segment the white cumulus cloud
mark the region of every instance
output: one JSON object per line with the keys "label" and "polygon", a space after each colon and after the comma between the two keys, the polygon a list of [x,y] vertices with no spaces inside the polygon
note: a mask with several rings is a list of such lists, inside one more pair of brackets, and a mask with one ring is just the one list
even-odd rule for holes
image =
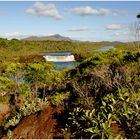
{"label": "white cumulus cloud", "polygon": [[103,16],[111,14],[111,10],[109,9],[101,8],[97,11],[99,11],[99,15],[102,15]]}
{"label": "white cumulus cloud", "polygon": [[82,16],[87,15],[98,15],[99,14],[98,10],[94,9],[91,7],[89,6],[85,6],[87,7],[81,7],[72,9],[71,12]]}
{"label": "white cumulus cloud", "polygon": [[14,39],[12,38],[21,39],[26,38],[28,35],[29,37],[29,35],[18,32],[8,32],[3,35],[0,35],[2,37],[9,39]]}
{"label": "white cumulus cloud", "polygon": [[41,2],[36,2],[32,7],[26,10],[26,13],[36,16],[39,16],[50,17],[54,18],[58,20],[63,19],[63,18],[59,13],[54,4],[45,4]]}
{"label": "white cumulus cloud", "polygon": [[83,16],[93,15],[100,16],[108,16],[106,15],[118,16],[120,11],[119,12],[114,10],[112,10],[105,8],[99,8],[97,9],[96,7],[96,9],[89,6],[84,6],[86,7],[79,7],[71,9],[71,12],[78,15]]}
{"label": "white cumulus cloud", "polygon": [[131,37],[133,35],[129,33],[131,32],[125,31],[121,32],[115,32],[109,36],[113,37],[116,36],[114,37],[124,36],[129,37],[127,36]]}
{"label": "white cumulus cloud", "polygon": [[122,34],[118,32],[117,32],[113,34],[116,36],[120,36]]}
{"label": "white cumulus cloud", "polygon": [[120,30],[121,29],[121,25],[119,24],[111,24],[107,26],[106,29],[107,30]]}
{"label": "white cumulus cloud", "polygon": [[123,35],[130,35],[130,32],[129,31],[125,31],[124,33],[123,31]]}
{"label": "white cumulus cloud", "polygon": [[73,32],[77,32],[88,31],[90,29],[87,27],[81,27],[77,28],[74,28],[67,30]]}

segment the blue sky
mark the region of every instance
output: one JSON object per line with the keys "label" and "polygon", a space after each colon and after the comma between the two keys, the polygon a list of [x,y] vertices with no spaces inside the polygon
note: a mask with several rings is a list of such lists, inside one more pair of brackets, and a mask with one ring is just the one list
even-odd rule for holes
{"label": "blue sky", "polygon": [[21,1],[23,2],[15,1],[0,1],[0,15],[1,21],[0,26],[0,36],[5,37],[10,39],[13,38],[23,38],[32,35],[42,36],[46,35],[59,34],[65,36],[71,37],[73,39],[88,41],[127,41],[130,39],[129,30],[128,28],[130,24],[138,20],[136,16],[140,11],[140,1],[117,1],[119,2],[111,1],[87,1],[78,2],[74,1],[56,1],[58,2],[52,1]]}

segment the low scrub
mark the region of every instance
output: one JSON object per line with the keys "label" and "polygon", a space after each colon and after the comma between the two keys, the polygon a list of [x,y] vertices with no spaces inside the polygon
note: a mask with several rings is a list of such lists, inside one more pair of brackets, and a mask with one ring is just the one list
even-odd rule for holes
{"label": "low scrub", "polygon": [[[71,131],[71,138],[140,138],[140,130],[139,132],[140,126],[140,52],[108,52],[106,53],[101,53],[94,56],[88,59],[83,62],[75,69],[67,73],[72,90],[71,94],[74,94],[76,98],[72,98],[75,103],[72,108],[69,109],[69,116],[66,122],[65,129]],[[71,106],[72,102],[69,102],[69,106]]]}

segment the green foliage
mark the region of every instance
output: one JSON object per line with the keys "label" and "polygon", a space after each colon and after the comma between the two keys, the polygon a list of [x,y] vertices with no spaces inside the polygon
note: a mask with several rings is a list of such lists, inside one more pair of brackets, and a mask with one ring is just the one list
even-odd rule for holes
{"label": "green foliage", "polygon": [[30,63],[32,64],[28,64],[26,67],[25,74],[25,80],[28,79],[26,80],[33,81],[41,81],[45,79],[46,77],[48,72],[52,72],[50,71],[54,69],[55,68],[51,65],[46,63]]}
{"label": "green foliage", "polygon": [[21,57],[32,56],[36,55],[41,56],[39,55],[43,52],[47,53],[45,52],[71,51],[73,54],[81,56],[81,58],[85,58],[91,56],[95,53],[94,50],[96,50],[102,47],[111,45],[115,47],[116,48],[123,50],[130,48],[126,43],[116,42],[79,42],[61,41],[27,41],[14,39],[10,40],[4,39],[0,39],[0,53],[1,51],[0,56],[1,60],[5,61],[9,61],[14,62],[15,60],[13,59],[17,58],[20,59]]}
{"label": "green foliage", "polygon": [[16,126],[19,122],[20,121],[22,116],[20,115],[22,114],[17,113],[15,114],[14,115],[11,119],[7,120],[9,121],[4,124],[4,128],[7,129],[11,126]]}
{"label": "green foliage", "polygon": [[6,77],[0,77],[0,96],[3,96],[7,94],[14,94],[15,89],[15,85],[14,81]]}
{"label": "green foliage", "polygon": [[45,93],[45,89],[47,89],[47,87],[50,91],[51,89],[51,88],[55,86],[60,80],[59,73],[55,70],[53,65],[46,63],[31,63],[27,65],[25,71],[24,76],[24,80],[30,83],[31,86],[33,87],[36,98],[37,97],[39,93],[38,92],[39,89],[43,89]]}
{"label": "green foliage", "polygon": [[[139,119],[140,110],[139,106],[140,100],[140,93],[136,93],[132,95],[131,94],[131,93],[127,91],[119,90],[119,92],[115,94],[109,94],[102,99],[102,101],[101,105],[99,105],[98,109],[97,107],[90,110],[86,110],[81,108],[77,108],[73,110],[73,111],[69,113],[69,118],[67,126],[69,128],[71,128],[71,132],[73,136],[73,137],[82,138],[139,138],[140,134],[139,131],[140,125],[140,117]],[[110,126],[115,122],[122,130],[118,133],[113,133],[113,128]]]}
{"label": "green foliage", "polygon": [[63,105],[64,104],[64,100],[68,99],[69,95],[69,93],[56,93],[55,95],[51,96],[51,102],[50,100],[51,104],[58,106],[56,105]]}
{"label": "green foliage", "polygon": [[20,107],[18,112],[16,112],[9,117],[8,118],[8,119],[3,122],[2,125],[3,125],[5,130],[9,131],[11,126],[13,126],[13,127],[17,125],[24,116],[29,116],[29,115],[37,112],[44,109],[44,106],[45,108],[48,104],[48,102],[46,98],[43,102],[41,99],[37,98],[33,100],[31,98],[29,101],[29,99],[24,102],[26,103],[22,104],[24,105]]}
{"label": "green foliage", "polygon": [[[139,59],[140,57],[139,52],[121,52],[123,51],[118,52],[108,52],[102,53],[97,57],[96,55],[86,60],[79,65],[76,69],[71,71],[67,73],[69,80],[69,84],[71,84],[73,89],[73,94],[76,94],[75,102],[77,102],[74,107],[69,110],[69,116],[67,121],[66,130],[70,129],[72,136],[72,138],[131,138],[139,138],[140,118],[139,120],[140,108],[140,70]],[[119,132],[115,132],[115,128],[112,127],[114,123],[120,130]]]}
{"label": "green foliage", "polygon": [[19,93],[19,94],[26,95],[30,95],[30,84],[26,82],[22,83],[24,84],[20,84]]}
{"label": "green foliage", "polygon": [[[65,107],[66,114],[63,130],[72,132],[70,138],[140,138],[140,94],[140,53],[135,51],[130,48],[130,51],[121,51],[128,49],[127,44],[118,42],[112,42],[111,45],[115,46],[116,50],[112,50],[105,52],[95,52],[93,51],[102,47],[110,44],[109,42],[94,43],[88,42],[49,41],[21,41],[14,39],[12,40],[0,39],[0,61],[1,59],[0,68],[0,102],[10,104],[11,110],[13,111],[8,118],[4,120],[2,125],[8,133],[10,139],[11,137],[12,139],[11,128],[17,125],[23,117],[37,112],[41,110],[49,104],[50,105],[56,106],[60,105]],[[53,65],[45,62],[40,59],[40,53],[45,52],[56,52],[59,51],[70,51],[74,54],[83,59],[89,57],[82,61],[75,69],[62,71],[56,71]],[[118,134],[115,133],[112,126],[113,124],[117,125],[121,130]]]}
{"label": "green foliage", "polygon": [[43,109],[46,105],[48,105],[47,99],[44,100],[46,101],[43,101],[39,98],[37,98],[33,100],[29,100],[25,101],[24,106],[23,105],[20,109],[20,114],[23,116],[27,116],[34,113],[39,111]]}
{"label": "green foliage", "polygon": [[[111,122],[112,122],[110,118],[111,116],[111,114],[106,114],[103,112],[101,112],[97,113],[95,109],[91,110],[85,110],[78,108],[77,108],[73,111],[75,112],[70,113],[70,117],[69,120],[71,124],[72,130],[72,134],[78,138],[78,137],[83,138],[112,138],[112,131],[110,125],[111,127]],[[75,129],[72,128],[74,127]]]}
{"label": "green foliage", "polygon": [[4,39],[0,38],[0,47],[4,47],[3,48],[7,47],[7,39]]}

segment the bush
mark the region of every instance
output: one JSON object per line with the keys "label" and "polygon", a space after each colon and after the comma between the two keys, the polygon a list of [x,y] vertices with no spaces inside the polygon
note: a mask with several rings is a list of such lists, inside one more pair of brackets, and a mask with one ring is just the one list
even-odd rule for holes
{"label": "bush", "polygon": [[64,105],[64,102],[67,98],[68,100],[69,94],[70,93],[57,93],[49,98],[51,98],[51,101],[50,101],[52,105],[57,105],[55,106],[60,105]]}
{"label": "bush", "polygon": [[[139,61],[140,55],[136,52],[115,52],[111,53],[110,52],[106,53],[102,53],[99,57],[94,57],[84,61],[82,65],[80,65],[76,68],[76,72],[71,76],[71,70],[68,74],[69,78],[69,82],[72,86],[72,90],[73,94],[75,94],[77,98],[73,99],[73,102],[77,102],[74,107],[69,109],[69,113],[67,123],[65,126],[66,130],[70,129],[72,135],[71,138],[99,138],[97,139],[106,138],[140,138],[140,131],[139,133],[140,126],[140,68]],[[114,125],[117,127],[118,131],[115,130]]]}

